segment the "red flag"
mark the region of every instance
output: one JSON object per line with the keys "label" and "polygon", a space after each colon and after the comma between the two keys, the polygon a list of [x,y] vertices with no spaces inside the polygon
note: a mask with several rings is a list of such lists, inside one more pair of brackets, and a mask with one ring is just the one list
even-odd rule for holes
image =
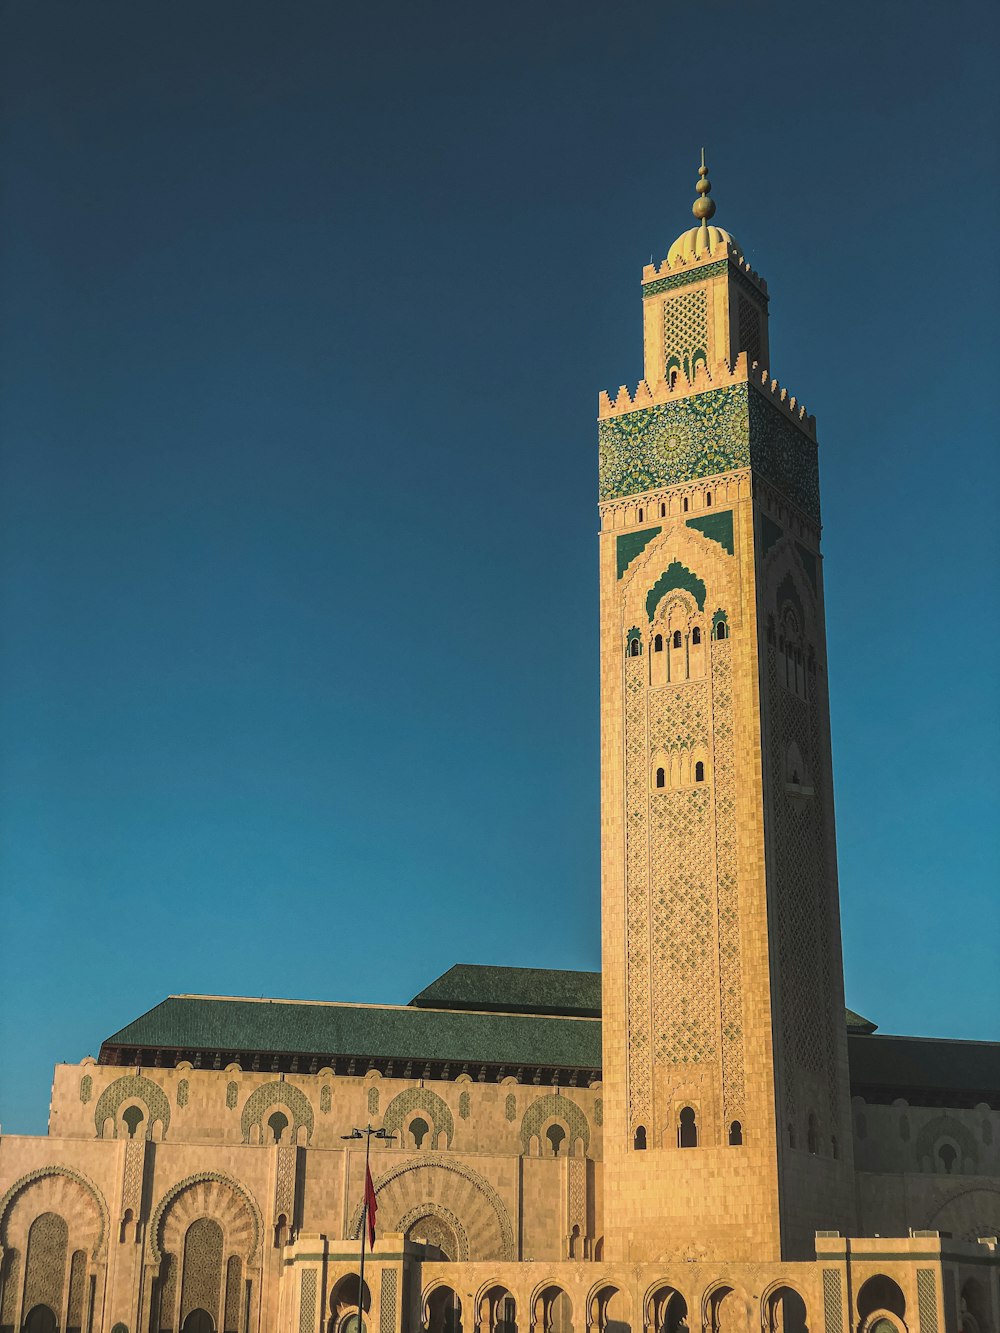
{"label": "red flag", "polygon": [[370,1168],[366,1168],[365,1197],[367,1223],[369,1244],[370,1249],[374,1246],[376,1234],[375,1220],[377,1209],[376,1195],[371,1175]]}

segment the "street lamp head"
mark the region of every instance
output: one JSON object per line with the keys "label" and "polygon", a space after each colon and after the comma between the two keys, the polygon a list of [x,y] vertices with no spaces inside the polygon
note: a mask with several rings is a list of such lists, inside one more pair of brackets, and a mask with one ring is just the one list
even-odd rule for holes
{"label": "street lamp head", "polygon": [[361,1131],[356,1128],[349,1134],[341,1135],[341,1138],[347,1140],[355,1140],[363,1137]]}

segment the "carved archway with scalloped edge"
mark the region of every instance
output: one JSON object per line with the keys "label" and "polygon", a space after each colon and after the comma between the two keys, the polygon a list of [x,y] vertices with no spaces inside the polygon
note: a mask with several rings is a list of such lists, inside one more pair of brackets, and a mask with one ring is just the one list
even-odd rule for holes
{"label": "carved archway with scalloped edge", "polygon": [[31,1222],[40,1213],[53,1212],[64,1218],[69,1226],[70,1242],[73,1247],[87,1249],[93,1259],[97,1259],[106,1245],[109,1232],[109,1214],[105,1200],[95,1185],[83,1175],[67,1167],[52,1165],[29,1173],[13,1183],[0,1200],[0,1246],[22,1248]]}
{"label": "carved archway with scalloped edge", "polygon": [[[409,1215],[416,1217],[427,1204],[443,1205],[454,1214],[467,1236],[469,1261],[512,1260],[516,1257],[513,1230],[506,1206],[489,1182],[465,1164],[434,1156],[403,1161],[381,1175],[375,1183],[381,1224],[386,1230],[399,1231],[399,1220]],[[350,1236],[356,1240],[360,1234],[362,1210],[359,1204],[351,1217]]]}
{"label": "carved archway with scalloped edge", "polygon": [[241,1183],[220,1173],[205,1172],[184,1179],[168,1190],[155,1209],[149,1228],[149,1261],[158,1264],[165,1253],[178,1254],[183,1253],[183,1239],[188,1226],[197,1218],[208,1216],[223,1228],[227,1253],[241,1254],[251,1268],[259,1264],[262,1229],[260,1213],[253,1196]]}

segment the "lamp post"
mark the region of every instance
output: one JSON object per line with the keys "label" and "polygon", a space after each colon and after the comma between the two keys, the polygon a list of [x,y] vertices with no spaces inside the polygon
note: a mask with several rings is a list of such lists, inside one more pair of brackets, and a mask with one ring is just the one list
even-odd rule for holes
{"label": "lamp post", "polygon": [[383,1129],[373,1129],[369,1123],[364,1129],[354,1127],[351,1133],[340,1136],[345,1140],[356,1140],[365,1139],[365,1172],[363,1184],[363,1193],[361,1223],[361,1243],[358,1300],[358,1322],[357,1333],[364,1333],[363,1315],[365,1252],[367,1233],[367,1181],[369,1173],[370,1146],[372,1138],[388,1142],[397,1137]]}

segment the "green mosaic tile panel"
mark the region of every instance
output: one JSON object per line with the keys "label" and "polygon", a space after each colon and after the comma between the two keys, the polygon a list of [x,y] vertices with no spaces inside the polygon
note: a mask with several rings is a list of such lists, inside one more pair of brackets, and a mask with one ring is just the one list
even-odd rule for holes
{"label": "green mosaic tile panel", "polygon": [[617,576],[620,580],[628,566],[663,529],[659,526],[618,536],[616,545],[617,563]]}
{"label": "green mosaic tile panel", "polygon": [[599,423],[599,494],[602,502],[750,466],[814,520],[820,520],[817,444],[748,383],[739,383],[605,419]]}
{"label": "green mosaic tile panel", "polygon": [[651,280],[643,285],[643,297],[657,296],[663,292],[705,280],[719,275],[725,272],[729,265],[728,258],[691,271],[682,272]]}
{"label": "green mosaic tile panel", "polygon": [[648,617],[651,622],[658,604],[666,594],[675,589],[687,590],[694,598],[700,610],[704,610],[706,591],[705,583],[683,565],[674,560],[668,567],[652,587],[647,595],[646,606]]}
{"label": "green mosaic tile panel", "polygon": [[747,402],[749,387],[744,383],[711,390],[673,402],[640,409],[599,422],[599,487],[601,500],[622,497],[751,465]]}
{"label": "green mosaic tile panel", "polygon": [[707,537],[721,545],[731,556],[734,552],[734,534],[733,515],[731,510],[716,512],[710,515],[688,519],[685,524],[691,528],[701,532]]}
{"label": "green mosaic tile panel", "polygon": [[751,442],[751,463],[755,471],[773,484],[789,499],[814,520],[819,521],[820,511],[817,444],[799,429],[755,389],[749,396],[749,433]]}

